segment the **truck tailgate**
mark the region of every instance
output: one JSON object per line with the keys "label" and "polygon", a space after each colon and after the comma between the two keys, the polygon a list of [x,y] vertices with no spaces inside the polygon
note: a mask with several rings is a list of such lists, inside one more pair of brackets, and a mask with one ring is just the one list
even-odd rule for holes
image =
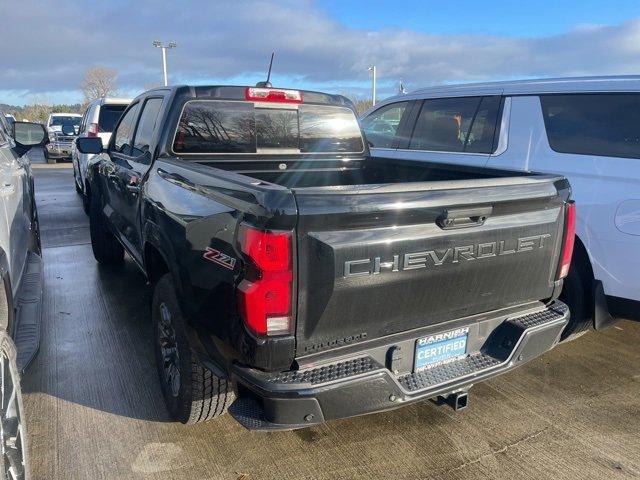
{"label": "truck tailgate", "polygon": [[352,344],[480,313],[551,297],[561,248],[564,205],[569,190],[561,177],[540,176],[384,185],[293,189],[300,214],[297,227],[298,289],[296,335],[296,357],[303,357]]}

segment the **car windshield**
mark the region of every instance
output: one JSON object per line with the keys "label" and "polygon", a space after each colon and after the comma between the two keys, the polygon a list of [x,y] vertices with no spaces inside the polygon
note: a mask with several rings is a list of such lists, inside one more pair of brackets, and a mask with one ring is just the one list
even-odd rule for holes
{"label": "car windshield", "polygon": [[15,121],[14,117],[11,116],[7,116],[5,117],[7,121],[10,125],[14,123]]}
{"label": "car windshield", "polygon": [[222,153],[267,154],[342,153],[360,153],[365,149],[357,120],[353,111],[349,108],[323,105],[304,104],[293,106],[264,107],[247,102],[208,100],[197,100],[186,104],[177,129],[173,148],[176,153],[206,153],[218,154]]}
{"label": "car windshield", "polygon": [[81,122],[81,117],[77,116],[52,116],[49,123],[49,126],[59,126],[68,125],[79,126]]}

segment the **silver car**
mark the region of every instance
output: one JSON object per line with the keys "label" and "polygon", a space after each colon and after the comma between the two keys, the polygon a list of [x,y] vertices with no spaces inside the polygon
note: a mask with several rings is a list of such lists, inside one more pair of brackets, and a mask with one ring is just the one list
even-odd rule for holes
{"label": "silver car", "polygon": [[23,422],[23,412],[20,382],[20,374],[37,353],[40,336],[40,317],[42,308],[43,274],[37,212],[34,195],[34,186],[30,163],[26,155],[30,148],[37,146],[45,146],[49,140],[44,125],[24,122],[15,122],[11,125],[0,114],[0,397],[2,401],[0,409],[0,457],[0,478],[29,479],[28,469],[25,426]]}

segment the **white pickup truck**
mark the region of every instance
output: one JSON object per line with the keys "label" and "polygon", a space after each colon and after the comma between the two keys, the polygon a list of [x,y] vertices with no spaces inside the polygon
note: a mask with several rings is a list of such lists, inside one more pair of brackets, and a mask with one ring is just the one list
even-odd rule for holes
{"label": "white pickup truck", "polygon": [[[48,118],[47,125],[49,140],[45,150],[45,157],[49,163],[55,163],[57,159],[71,159],[71,154],[72,144],[78,134],[82,118],[82,115],[74,113],[51,113]],[[70,125],[74,127],[74,134],[64,133],[63,126]]]}

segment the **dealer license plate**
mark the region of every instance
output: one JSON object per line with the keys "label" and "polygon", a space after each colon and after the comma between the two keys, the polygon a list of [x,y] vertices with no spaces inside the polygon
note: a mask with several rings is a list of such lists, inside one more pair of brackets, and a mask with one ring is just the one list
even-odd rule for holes
{"label": "dealer license plate", "polygon": [[417,372],[429,369],[442,364],[452,362],[465,356],[467,349],[467,341],[469,329],[465,327],[443,333],[436,334],[421,338],[417,340],[415,350],[414,371]]}

